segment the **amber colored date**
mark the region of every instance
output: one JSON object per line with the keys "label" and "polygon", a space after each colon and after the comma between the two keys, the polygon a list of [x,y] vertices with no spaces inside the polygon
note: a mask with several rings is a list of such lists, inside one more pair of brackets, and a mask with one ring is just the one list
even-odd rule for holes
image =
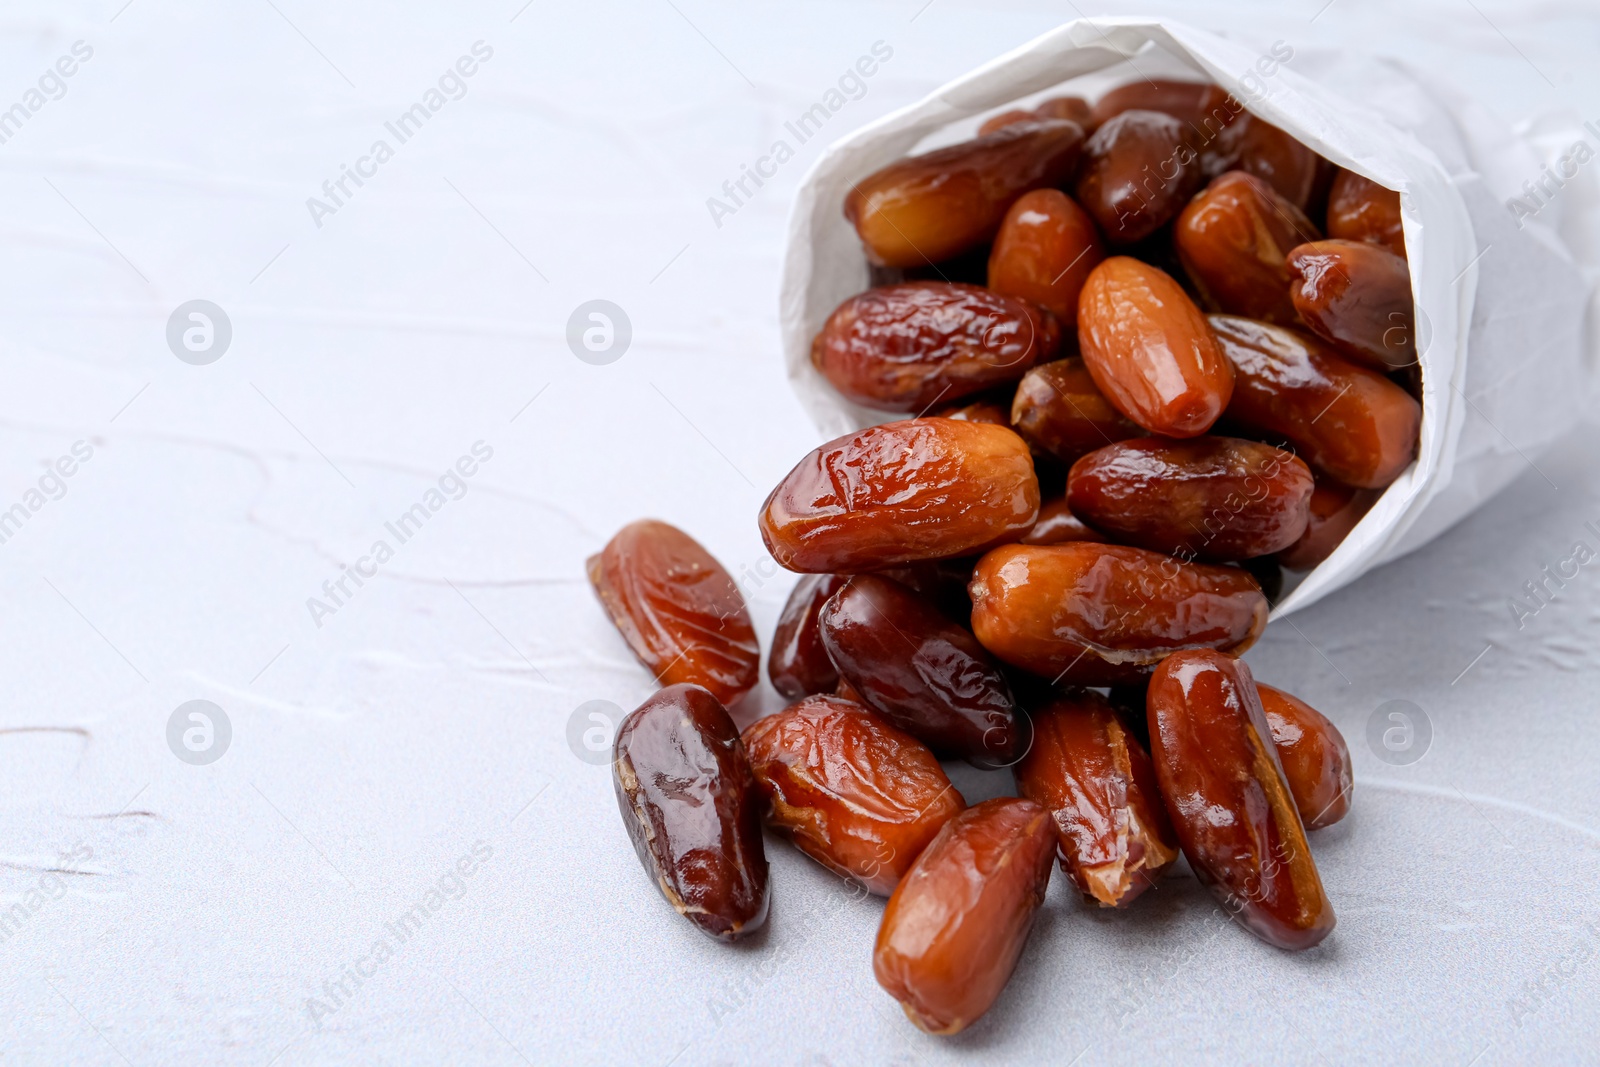
{"label": "amber colored date", "polygon": [[1091,690],[1063,693],[1032,714],[1035,744],[1014,770],[1019,793],[1049,810],[1056,829],[1062,869],[1086,898],[1106,907],[1125,907],[1152,885],[1178,857],[1178,845],[1158,791],[1149,757],[1106,699]]}
{"label": "amber colored date", "polygon": [[622,528],[601,551],[587,560],[587,574],[605,610],[636,656],[664,684],[691,683],[703,686],[723,703],[731,703],[753,688],[759,678],[759,647],[745,602],[730,575],[702,546],[678,529],[662,521],[641,520]]}
{"label": "amber colored date", "polygon": [[1314,830],[1338,823],[1348,812],[1352,798],[1353,774],[1348,747],[1341,733],[1329,719],[1297,697],[1258,682],[1257,689],[1287,783],[1305,829]]}
{"label": "amber colored date", "polygon": [[1235,369],[1233,397],[1226,413],[1230,423],[1291,442],[1299,455],[1315,469],[1356,488],[1384,488],[1400,475],[1416,456],[1422,409],[1416,400],[1382,375],[1344,359],[1329,346],[1306,334],[1243,318],[1216,315],[1209,320],[1220,347]]}
{"label": "amber colored date", "polygon": [[1114,408],[1149,432],[1172,437],[1194,437],[1206,432],[1226,408],[1233,389],[1233,366],[1222,354],[1203,315],[1179,285],[1166,273],[1131,257],[1119,256],[1105,260],[1091,273],[1080,296],[1078,332],[1081,355],[1095,383]]}
{"label": "amber colored date", "polygon": [[1378,244],[1404,259],[1406,252],[1399,193],[1384,187],[1356,173],[1341,169],[1334,178],[1329,194],[1326,223],[1329,238]]}
{"label": "amber colored date", "polygon": [[1415,364],[1414,307],[1407,262],[1379,245],[1343,240],[1328,240],[1304,244],[1290,251],[1286,261],[1291,278],[1291,298],[1297,312],[1311,331],[1334,345],[1348,357],[1380,371],[1395,370]]}
{"label": "amber colored date", "polygon": [[1135,682],[1149,675],[1159,662],[1177,650],[1201,647],[1242,654],[1259,636],[1267,624],[1268,604],[1253,578],[1242,569],[1182,562],[1170,556],[1133,547],[1077,542],[1046,546],[1006,545],[985,554],[974,572],[970,588],[973,603],[972,628],[983,645],[1000,660],[1063,683],[1098,686]]}
{"label": "amber colored date", "polygon": [[644,869],[666,900],[703,932],[723,940],[735,940],[758,929],[767,917],[769,898],[768,871],[761,828],[762,805],[738,731],[723,706],[709,692],[697,686],[679,684],[661,690],[623,720],[614,739],[613,781],[622,818]]}
{"label": "amber colored date", "polygon": [[1100,126],[1084,145],[1084,157],[1074,185],[1074,198],[1094,220],[1109,243],[1126,245],[1144,240],[1174,218],[1204,180],[1197,147],[1189,128],[1172,115],[1150,110],[1124,111]]}
{"label": "amber colored date", "polygon": [[1074,172],[1085,135],[1077,124],[1062,120],[1037,120],[1012,124],[967,142],[898,161],[857,182],[845,200],[845,215],[856,228],[871,262],[882,266],[913,267],[937,263],[991,240],[1011,202],[1029,190],[1062,184]]}
{"label": "amber colored date", "polygon": [[1029,371],[1018,385],[1009,420],[1017,432],[1034,448],[1069,463],[1088,452],[1116,441],[1143,435],[1144,430],[1113,407],[1099,389],[1082,358],[1070,358],[1050,361]]}
{"label": "amber colored date", "polygon": [[1038,520],[1019,543],[1035,545],[1048,545],[1079,541],[1102,542],[1106,540],[1103,534],[1091,528],[1073,514],[1067,501],[1063,498],[1058,498],[1041,505]]}
{"label": "amber colored date", "polygon": [[1092,108],[1083,98],[1071,96],[1065,96],[1046,99],[1033,109],[1013,109],[993,116],[980,125],[978,132],[981,136],[1018,123],[1047,119],[1068,120],[1077,123],[1087,135],[1092,132],[1096,124],[1092,118]]}
{"label": "amber colored date", "polygon": [[1317,478],[1309,506],[1309,521],[1304,534],[1292,545],[1278,554],[1277,559],[1284,568],[1295,571],[1309,571],[1325,560],[1344,539],[1382,494],[1377,490],[1352,488],[1324,476]]}
{"label": "amber colored date", "polygon": [[1019,721],[1012,692],[996,664],[970,632],[944,615],[934,604],[899,583],[876,575],[857,575],[841,588],[823,607],[820,617],[821,640],[840,673],[871,707],[942,756],[967,759],[983,765],[1004,766],[1015,760],[1028,736]]}
{"label": "amber colored date", "polygon": [[1314,478],[1305,464],[1292,454],[1265,444],[1228,437],[1208,436],[1179,441],[1148,436],[1107,446],[1081,457],[1069,472],[1067,500],[1075,515],[1121,542],[1190,559],[1230,561],[1266,555],[1293,545],[1306,528]]}
{"label": "amber colored date", "polygon": [[974,286],[942,282],[916,282],[871,289],[848,299],[834,311],[812,343],[811,361],[839,392],[855,403],[886,411],[920,412],[941,399],[952,401],[1019,378],[1035,363],[1052,357],[1060,344],[1060,328],[1053,316],[1028,303]]}
{"label": "amber colored date", "polygon": [[869,710],[836,696],[811,696],[776,714],[757,720],[742,735],[757,785],[769,804],[766,822],[787,835],[799,849],[829,869],[878,895],[888,896],[917,857],[947,821],[966,806],[929,748]]}
{"label": "amber colored date", "polygon": [[1197,876],[1238,923],[1268,943],[1287,949],[1305,949],[1319,943],[1335,926],[1334,910],[1327,900],[1249,668],[1237,659],[1211,650],[1191,650],[1170,655],[1153,674],[1147,700],[1153,759],[1160,788],[1183,851]]}
{"label": "amber colored date", "polygon": [[1261,179],[1282,198],[1298,210],[1304,211],[1312,199],[1321,174],[1322,160],[1318,154],[1281,129],[1245,112],[1219,137],[1219,150],[1224,157],[1227,169],[1246,173]]}
{"label": "amber colored date", "polygon": [[780,565],[801,572],[852,573],[972,553],[1027,531],[1038,516],[1039,490],[1027,444],[1010,429],[981,422],[928,418],[886,423],[840,437],[809,453],[768,496],[760,520],[763,542]]}
{"label": "amber colored date", "polygon": [[821,607],[848,579],[848,575],[808,574],[802,576],[793,589],[779,618],[768,659],[768,676],[774,688],[782,695],[794,699],[814,694],[832,692],[838,684],[839,676],[821,641],[818,619]]}
{"label": "amber colored date", "polygon": [[990,1009],[1016,966],[1047,888],[1056,840],[1049,815],[1041,805],[1018,798],[996,798],[971,807],[950,820],[903,878],[886,906],[875,946],[873,964],[877,982],[900,1003],[908,1018],[923,1031],[941,1035],[956,1034]]}
{"label": "amber colored date", "polygon": [[996,292],[1037,304],[1054,314],[1064,329],[1075,329],[1079,293],[1091,270],[1106,257],[1092,219],[1067,194],[1053,188],[1029,192],[1015,202],[1005,217],[991,251],[988,269],[988,287]]}
{"label": "amber colored date", "polygon": [[1261,179],[1240,171],[1230,171],[1218,177],[1183,209],[1174,229],[1174,241],[1186,274],[1207,303],[1218,311],[1287,324],[1299,321],[1290,294],[1287,252],[1320,236],[1303,212]]}

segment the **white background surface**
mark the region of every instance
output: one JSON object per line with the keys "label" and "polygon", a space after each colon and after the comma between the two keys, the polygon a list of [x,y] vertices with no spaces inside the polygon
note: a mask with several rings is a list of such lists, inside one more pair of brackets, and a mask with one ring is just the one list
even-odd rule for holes
{"label": "white background surface", "polygon": [[[80,439],[94,455],[0,552],[0,884],[6,904],[44,901],[0,947],[0,1060],[10,1063],[866,1063],[1215,1061],[1511,1063],[1590,1060],[1600,981],[1600,734],[1593,717],[1600,562],[1517,630],[1508,601],[1580,539],[1600,550],[1600,484],[1587,427],[1453,532],[1271,631],[1248,658],[1258,676],[1306,697],[1343,727],[1357,761],[1354,813],[1313,840],[1340,927],[1321,949],[1288,956],[1234,929],[1186,873],[1121,915],[1082,908],[1058,877],[1012,984],[984,1021],[953,1041],[917,1034],[871,979],[870,948],[881,904],[850,899],[822,869],[772,840],[774,905],[768,934],[730,950],[673,916],[644,877],[618,820],[607,769],[580,761],[566,741],[569,716],[589,699],[632,708],[653,688],[591,598],[581,564],[623,522],[655,515],[694,533],[744,582],[764,642],[792,580],[771,572],[753,520],[765,492],[817,440],[781,376],[774,301],[788,195],[819,147],[815,141],[719,228],[704,204],[880,39],[895,55],[825,130],[830,139],[1059,22],[1085,13],[1168,13],[1257,41],[1379,49],[1445,75],[1511,122],[1551,110],[1600,119],[1600,14],[1579,3],[1394,6],[1358,0],[1251,6],[896,3],[741,6],[682,0],[574,5],[467,2],[436,10],[253,0],[208,5],[115,0],[10,6],[0,18],[0,108],[82,38],[95,55],[0,151],[0,508],[8,507]],[[479,39],[495,52],[455,99],[319,229],[304,204]],[[480,439],[495,451],[470,483],[319,629],[305,606]],[[314,1023],[306,1003],[353,965],[479,841],[493,853],[351,997]],[[222,360],[200,368],[174,359],[163,336],[172,309],[200,296],[226,308],[235,336]],[[565,346],[568,314],[594,297],[625,307],[635,336],[620,362],[590,367]],[[1368,718],[1389,699],[1413,700],[1433,724],[1432,748],[1412,766],[1387,766],[1364,741]],[[190,767],[167,749],[168,716],[197,697],[224,707],[234,738],[219,762]],[[959,776],[969,800],[1005,790],[1006,777]],[[27,895],[63,865],[61,897]]]}

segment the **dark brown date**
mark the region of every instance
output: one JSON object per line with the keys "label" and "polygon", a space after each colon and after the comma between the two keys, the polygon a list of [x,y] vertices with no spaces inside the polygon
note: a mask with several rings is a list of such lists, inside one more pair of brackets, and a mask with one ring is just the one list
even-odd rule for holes
{"label": "dark brown date", "polygon": [[1302,700],[1276,688],[1258,683],[1257,689],[1287,783],[1305,829],[1309,831],[1332,825],[1348,814],[1352,796],[1353,775],[1349,751],[1342,734],[1330,720]]}
{"label": "dark brown date", "polygon": [[1245,112],[1221,134],[1219,141],[1220,154],[1225,158],[1225,169],[1246,173],[1262,179],[1281,197],[1300,211],[1306,210],[1312,199],[1320,177],[1322,160],[1318,154],[1281,129]]}
{"label": "dark brown date", "polygon": [[888,896],[933,837],[966,804],[928,748],[868,709],[835,696],[811,696],[774,715],[757,720],[742,734],[757,785],[768,802],[767,823],[787,835],[801,851],[836,873],[881,896]]}
{"label": "dark brown date", "polygon": [[1335,917],[1322,885],[1249,668],[1233,657],[1209,650],[1190,650],[1170,655],[1154,673],[1147,698],[1155,773],[1184,853],[1197,876],[1238,923],[1266,942],[1285,949],[1305,949],[1319,943],[1334,927]]}
{"label": "dark brown date", "polygon": [[1384,488],[1400,475],[1416,456],[1422,410],[1417,401],[1387,378],[1341,357],[1324,343],[1303,333],[1247,319],[1217,315],[1209,319],[1215,338],[1234,368],[1234,389],[1227,413],[1228,421],[1255,433],[1291,442],[1299,455],[1316,470],[1358,488]]}
{"label": "dark brown date", "polygon": [[587,574],[605,610],[636,656],[664,684],[691,683],[706,687],[720,702],[733,703],[759,681],[759,646],[742,595],[725,569],[697,542],[677,528],[655,520],[641,520],[622,528],[601,551],[587,561]]}
{"label": "dark brown date", "polygon": [[1206,432],[1226,408],[1233,388],[1233,367],[1220,351],[1203,315],[1173,278],[1157,268],[1127,256],[1115,256],[1095,267],[1080,296],[1078,331],[1080,351],[1095,383],[1115,409],[1151,433],[1173,437],[1194,437]]}
{"label": "dark brown date", "polygon": [[1078,541],[1105,542],[1104,535],[1091,528],[1073,514],[1067,501],[1063,497],[1042,504],[1037,522],[1022,539],[1020,543],[1036,545],[1049,545]]}
{"label": "dark brown date", "polygon": [[1062,869],[1085,897],[1104,907],[1125,907],[1157,881],[1178,856],[1178,845],[1157,788],[1150,759],[1138,740],[1127,731],[1109,701],[1091,690],[1065,692],[1032,713],[1035,735],[1034,745],[1014,770],[1019,793],[1049,810],[1056,829]]}
{"label": "dark brown date", "polygon": [[1317,479],[1309,505],[1309,520],[1305,533],[1291,546],[1278,554],[1278,560],[1283,567],[1295,571],[1309,571],[1325,560],[1350,532],[1381,495],[1381,491],[1372,489],[1356,489],[1323,476]]}
{"label": "dark brown date", "polygon": [[1393,371],[1416,363],[1414,336],[1414,307],[1407,262],[1379,245],[1343,240],[1329,240],[1304,244],[1290,251],[1286,261],[1291,278],[1291,298],[1297,312],[1311,331],[1336,346],[1344,355],[1378,371]]}
{"label": "dark brown date", "polygon": [[1207,303],[1216,310],[1286,324],[1299,321],[1291,297],[1286,257],[1290,250],[1320,236],[1304,214],[1259,177],[1233,170],[1216,178],[1184,208],[1174,229],[1174,240],[1186,274]]}
{"label": "dark brown date", "polygon": [[874,575],[856,575],[823,606],[820,618],[821,639],[839,672],[873,709],[944,757],[964,758],[982,766],[1008,766],[1025,747],[1027,730],[1019,721],[1012,692],[996,664],[971,633],[944,615],[934,604],[896,582]]}
{"label": "dark brown date", "polygon": [[1019,383],[1012,405],[1010,420],[1016,431],[1034,448],[1070,464],[1085,453],[1116,441],[1143,435],[1144,430],[1113,407],[1099,389],[1083,360],[1075,357],[1048,362],[1029,371]]}
{"label": "dark brown date", "polygon": [[988,267],[988,287],[996,292],[1037,304],[1052,313],[1066,330],[1076,329],[1079,292],[1092,269],[1106,256],[1092,219],[1067,194],[1051,188],[1026,193],[1011,206],[992,247]]}
{"label": "dark brown date", "polygon": [[989,552],[979,562],[970,585],[973,630],[986,649],[1005,662],[1059,682],[1096,686],[1135,682],[1148,676],[1158,662],[1180,649],[1204,647],[1242,654],[1265,629],[1269,606],[1251,575],[1238,568],[1186,563],[1169,556],[1132,547],[1077,542],[1047,546],[1007,545]]}
{"label": "dark brown date", "polygon": [[1103,123],[1129,110],[1146,110],[1166,113],[1178,119],[1201,141],[1211,141],[1243,113],[1242,105],[1216,84],[1158,78],[1135,81],[1110,90],[1094,104],[1091,114],[1095,123]]}
{"label": "dark brown date", "polygon": [[1028,446],[1011,429],[980,422],[932,418],[900,421],[871,427],[826,443],[803,459],[768,496],[760,520],[763,541],[779,564],[791,570],[822,573],[852,573],[973,553],[1011,537],[1020,537],[1037,519],[1039,491]]}
{"label": "dark brown date", "polygon": [[703,932],[725,941],[751,934],[766,921],[769,902],[768,869],[761,828],[762,803],[738,731],[725,709],[709,692],[697,686],[679,684],[661,690],[623,720],[614,740],[613,779],[621,816],[645,871],[666,900]]}
{"label": "dark brown date", "polygon": [[1059,119],[1014,123],[964,143],[898,161],[858,181],[845,200],[845,215],[858,231],[870,262],[883,266],[910,267],[939,263],[991,240],[1013,200],[1029,190],[1063,184],[1072,174],[1081,152],[1084,134],[1077,124]]}
{"label": "dark brown date", "polygon": [[1351,171],[1340,169],[1334,179],[1329,194],[1327,213],[1327,231],[1330,238],[1378,244],[1404,259],[1406,252],[1399,193]]}
{"label": "dark brown date", "polygon": [[992,1006],[1015,968],[1048,885],[1055,846],[1054,828],[1045,809],[1029,800],[996,797],[968,809],[949,820],[898,885],[886,906],[875,946],[873,964],[876,981],[899,1002],[908,1017],[920,1030],[946,1036],[963,1030]]}
{"label": "dark brown date", "polygon": [[1189,128],[1172,115],[1150,110],[1128,110],[1102,124],[1084,146],[1084,158],[1074,185],[1075,200],[1091,215],[1108,242],[1119,245],[1133,244],[1149,236],[1175,217],[1204,180],[1197,147]]}
{"label": "dark brown date", "polygon": [[1314,478],[1305,464],[1292,454],[1265,444],[1235,438],[1207,436],[1180,441],[1149,437],[1112,444],[1080,458],[1069,472],[1067,498],[1071,510],[1088,524],[1122,542],[1192,560],[1231,561],[1266,555],[1293,545],[1306,528]]}
{"label": "dark brown date", "polygon": [[768,659],[768,676],[774,688],[783,696],[794,699],[814,694],[833,692],[840,678],[821,641],[818,619],[821,607],[848,579],[848,575],[808,574],[802,576],[790,594],[777,625]]}
{"label": "dark brown date", "polygon": [[952,401],[1020,378],[1033,364],[1053,357],[1060,343],[1060,329],[1054,316],[1028,303],[970,285],[941,282],[915,282],[868,290],[847,300],[834,311],[812,343],[811,361],[838,391],[853,402],[878,410],[920,413],[939,400]]}

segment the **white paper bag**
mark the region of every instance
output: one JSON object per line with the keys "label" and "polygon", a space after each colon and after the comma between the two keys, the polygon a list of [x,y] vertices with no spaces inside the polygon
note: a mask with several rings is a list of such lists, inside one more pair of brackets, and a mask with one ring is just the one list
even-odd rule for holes
{"label": "white paper bag", "polygon": [[[827,148],[803,181],[791,215],[780,300],[783,345],[790,380],[821,432],[831,438],[890,417],[854,406],[839,396],[809,362],[810,342],[837,304],[868,286],[868,268],[858,237],[841,210],[851,183],[909,154],[972,137],[982,117],[1050,95],[1073,94],[1093,99],[1110,87],[1148,77],[1211,79],[1261,116],[1339,165],[1399,191],[1417,314],[1424,410],[1418,459],[1389,489],[1341,545],[1276,607],[1274,617],[1296,610],[1433,538],[1535,463],[1539,453],[1578,421],[1591,399],[1593,381],[1584,320],[1592,292],[1591,277],[1573,261],[1549,216],[1518,218],[1504,200],[1524,176],[1538,177],[1542,162],[1531,146],[1476,108],[1393,64],[1296,52],[1282,41],[1259,52],[1170,20],[1099,18],[1070,22],[944,86],[917,103],[868,125]],[[1566,224],[1600,234],[1587,201]]]}

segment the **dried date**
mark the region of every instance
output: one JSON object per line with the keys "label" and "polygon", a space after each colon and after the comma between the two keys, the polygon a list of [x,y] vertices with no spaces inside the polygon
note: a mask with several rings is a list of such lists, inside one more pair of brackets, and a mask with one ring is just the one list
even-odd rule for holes
{"label": "dried date", "polygon": [[1151,110],[1128,110],[1103,123],[1084,146],[1083,159],[1073,188],[1076,201],[1090,214],[1109,243],[1127,245],[1146,239],[1175,217],[1204,180],[1197,145],[1188,127],[1171,115]]}
{"label": "dried date", "polygon": [[1318,239],[1320,235],[1302,212],[1259,177],[1232,170],[1217,178],[1184,208],[1174,229],[1174,241],[1186,274],[1208,304],[1218,311],[1286,324],[1299,321],[1290,295],[1290,278],[1285,260],[1289,250]]}
{"label": "dried date", "polygon": [[1348,357],[1379,371],[1399,370],[1417,362],[1414,334],[1414,306],[1407,262],[1380,245],[1344,240],[1327,240],[1304,244],[1290,251],[1286,261],[1291,278],[1291,297],[1296,311],[1311,331],[1335,346]]}
{"label": "dried date", "polygon": [[1381,495],[1380,491],[1372,489],[1356,489],[1325,477],[1317,477],[1309,506],[1309,521],[1304,534],[1291,546],[1278,554],[1278,560],[1284,568],[1295,571],[1309,571],[1325,560],[1350,532]]}
{"label": "dried date", "polygon": [[1379,244],[1403,259],[1406,255],[1406,250],[1399,193],[1384,187],[1356,173],[1341,169],[1334,178],[1329,194],[1327,213],[1327,231],[1330,238]]}
{"label": "dried date", "polygon": [[1337,823],[1349,812],[1353,788],[1353,773],[1348,747],[1341,733],[1329,719],[1297,697],[1273,687],[1258,683],[1257,689],[1287,783],[1305,829],[1316,830]]}
{"label": "dried date", "polygon": [[1082,358],[1070,358],[1050,361],[1029,371],[1019,383],[1012,405],[1010,423],[1033,448],[1070,464],[1085,453],[1116,441],[1143,435],[1144,429],[1115,409],[1100,391]]}
{"label": "dried date", "polygon": [[821,641],[818,619],[821,607],[848,579],[848,575],[808,574],[802,576],[791,592],[778,622],[768,660],[768,676],[774,688],[782,695],[794,699],[814,694],[833,692],[840,678]]}
{"label": "dried date", "polygon": [[1075,329],[1079,294],[1091,270],[1106,257],[1092,218],[1065,193],[1051,188],[1025,193],[1008,211],[992,247],[988,267],[988,287],[994,291],[1041,306],[1053,314],[1065,329]]}

